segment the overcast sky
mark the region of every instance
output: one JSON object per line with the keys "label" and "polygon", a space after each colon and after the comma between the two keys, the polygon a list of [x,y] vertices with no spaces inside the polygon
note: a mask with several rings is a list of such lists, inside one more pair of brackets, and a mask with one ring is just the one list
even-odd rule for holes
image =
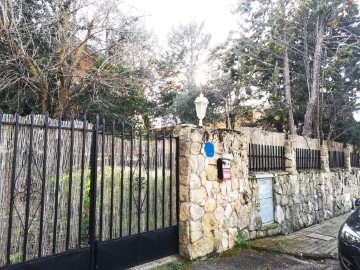
{"label": "overcast sky", "polygon": [[159,37],[160,42],[165,42],[167,33],[171,30],[172,26],[176,26],[180,23],[186,24],[192,18],[200,22],[205,21],[205,27],[206,31],[212,34],[211,47],[225,40],[230,30],[236,29],[236,16],[231,14],[231,10],[236,0],[123,0],[121,5],[125,12],[128,11],[132,13],[144,15],[148,29],[153,29],[154,33]]}

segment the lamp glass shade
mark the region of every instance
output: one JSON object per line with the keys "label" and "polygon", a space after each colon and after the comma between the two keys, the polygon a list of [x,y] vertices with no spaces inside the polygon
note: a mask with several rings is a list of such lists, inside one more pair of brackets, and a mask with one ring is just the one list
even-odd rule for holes
{"label": "lamp glass shade", "polygon": [[360,109],[356,109],[358,110],[354,110],[352,113],[353,115],[353,119],[354,118],[356,122],[360,122]]}
{"label": "lamp glass shade", "polygon": [[205,116],[207,107],[209,102],[207,98],[201,93],[199,97],[196,98],[194,102],[195,104],[197,116],[200,121],[199,122],[199,126],[202,126],[202,120]]}

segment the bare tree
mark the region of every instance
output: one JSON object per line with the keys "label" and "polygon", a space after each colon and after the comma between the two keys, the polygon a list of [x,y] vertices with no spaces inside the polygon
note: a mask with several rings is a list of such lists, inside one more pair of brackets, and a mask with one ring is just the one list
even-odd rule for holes
{"label": "bare tree", "polygon": [[[125,52],[127,47],[135,50],[134,45],[139,29],[128,27],[124,29],[125,20],[133,26],[136,20],[130,20],[120,12],[116,0],[111,1],[55,0],[28,1],[0,0],[0,74],[3,79],[0,82],[0,91],[9,103],[14,104],[28,102],[30,107],[42,113],[49,111],[56,117],[59,113],[68,114],[75,109],[77,99],[85,94],[94,97],[104,88],[112,88],[120,96],[130,91],[129,85],[140,84],[138,77],[129,75],[129,70],[139,69],[139,63],[130,58],[131,53]],[[108,42],[107,35],[109,31],[113,36],[112,43]],[[134,42],[124,41],[125,36]],[[30,103],[31,98],[36,101]],[[141,50],[139,45],[136,49]]]}

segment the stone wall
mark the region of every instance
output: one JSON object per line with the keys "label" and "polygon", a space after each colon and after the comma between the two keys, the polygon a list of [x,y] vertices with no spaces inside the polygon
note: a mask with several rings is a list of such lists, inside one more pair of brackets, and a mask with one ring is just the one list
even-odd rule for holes
{"label": "stone wall", "polygon": [[[256,232],[250,232],[251,238],[260,237],[281,233],[283,234],[295,231],[323,221],[330,218],[350,211],[352,204],[351,199],[360,197],[360,170],[349,171],[343,170],[330,171],[332,172],[314,171],[304,171],[294,175],[287,173],[281,173],[274,176],[273,185],[274,207],[274,216],[275,222],[278,226],[276,230],[270,231],[265,226]],[[249,178],[255,179],[255,175],[251,175]],[[254,197],[257,191],[254,187]],[[253,228],[250,224],[249,228]]]}
{"label": "stone wall", "polygon": [[[263,224],[259,211],[259,194],[258,181],[255,174],[248,174],[248,146],[251,136],[249,132],[226,130],[209,131],[192,125],[183,125],[176,127],[174,134],[180,138],[180,156],[179,160],[180,186],[179,194],[180,204],[179,228],[180,232],[180,256],[189,259],[193,259],[228,250],[234,246],[238,228],[244,231],[249,238],[254,238],[290,232],[313,224],[349,211],[351,206],[350,200],[360,195],[359,171],[340,170],[334,171],[325,170],[297,172],[294,168],[294,151],[296,143],[296,138],[290,136],[284,143],[286,150],[286,157],[292,162],[287,162],[287,172],[276,173],[273,178],[274,224]],[[217,158],[227,158],[231,160],[231,180],[227,181],[218,180],[217,163]],[[203,150],[203,144],[208,141],[212,142],[216,148],[214,157],[206,157]],[[283,140],[283,135],[276,135],[277,140]],[[268,143],[264,139],[263,144]]]}

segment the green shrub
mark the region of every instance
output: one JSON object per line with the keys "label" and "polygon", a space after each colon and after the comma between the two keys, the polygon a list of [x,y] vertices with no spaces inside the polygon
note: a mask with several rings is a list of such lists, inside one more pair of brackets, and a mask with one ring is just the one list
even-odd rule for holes
{"label": "green shrub", "polygon": [[235,246],[241,248],[249,248],[249,242],[246,238],[246,235],[244,231],[243,231],[239,228],[237,228],[237,232]]}

